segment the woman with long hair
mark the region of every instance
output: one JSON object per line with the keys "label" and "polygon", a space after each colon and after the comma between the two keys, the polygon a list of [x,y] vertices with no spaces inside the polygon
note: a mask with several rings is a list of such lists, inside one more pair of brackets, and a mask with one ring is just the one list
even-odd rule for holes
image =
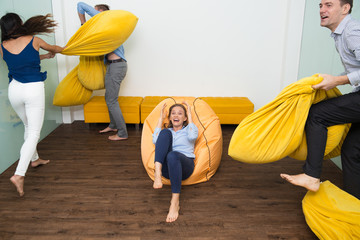
{"label": "woman with long hair", "polygon": [[[35,16],[29,19],[24,23],[16,13],[8,13],[0,18],[1,34],[1,44],[0,53],[8,67],[9,86],[8,93],[9,100],[13,108],[23,123],[25,128],[24,137],[24,142],[20,151],[20,157],[18,165],[14,175],[9,179],[15,186],[20,196],[24,196],[24,177],[30,162],[32,167],[35,167],[49,163],[49,160],[44,160],[39,157],[36,149],[44,119],[45,99],[44,81],[47,76],[47,72],[41,72],[40,64],[40,60],[45,59],[53,58],[55,54],[60,52],[64,49],[59,46],[49,44],[33,35],[53,32],[56,24],[51,18],[50,14],[43,16]],[[49,51],[47,54],[39,55],[39,48]]]}
{"label": "woman with long hair", "polygon": [[198,136],[198,130],[196,126],[192,121],[190,105],[185,102],[183,103],[187,106],[187,110],[182,104],[175,104],[170,107],[168,116],[169,124],[162,129],[161,128],[166,117],[166,104],[163,105],[159,120],[156,128],[153,134],[153,142],[155,145],[155,176],[153,186],[154,189],[162,188],[162,176],[170,180],[171,184],[172,196],[166,222],[173,222],[178,218],[180,206],[179,207],[179,202],[181,186],[181,181],[187,179],[193,173],[195,156],[194,152],[195,142]]}

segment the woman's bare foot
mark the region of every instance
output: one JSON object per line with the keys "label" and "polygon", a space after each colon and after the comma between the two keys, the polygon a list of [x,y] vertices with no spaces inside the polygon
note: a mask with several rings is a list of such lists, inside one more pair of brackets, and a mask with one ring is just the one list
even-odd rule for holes
{"label": "woman's bare foot", "polygon": [[173,193],[173,196],[171,200],[171,204],[169,210],[166,220],[166,222],[172,222],[176,221],[179,215],[180,206],[179,205],[179,194],[177,194]]}
{"label": "woman's bare foot", "polygon": [[112,135],[108,137],[109,140],[116,141],[126,140],[129,138],[123,138],[119,137],[116,133],[115,135]]}
{"label": "woman's bare foot", "polygon": [[15,175],[11,177],[10,180],[15,186],[17,190],[18,194],[19,192],[20,197],[24,196],[23,185],[24,187],[24,176]]}
{"label": "woman's bare foot", "polygon": [[300,186],[306,188],[307,190],[315,192],[319,190],[320,186],[320,179],[312,177],[304,173],[296,175],[280,174],[281,177],[289,182],[294,185]]}
{"label": "woman's bare foot", "polygon": [[31,166],[34,167],[34,168],[39,166],[42,165],[48,164],[50,161],[51,160],[45,160],[38,158],[40,159],[38,159],[35,161],[31,162]]}
{"label": "woman's bare foot", "polygon": [[118,129],[114,129],[107,127],[104,129],[99,131],[99,133],[116,132],[117,130]]}
{"label": "woman's bare foot", "polygon": [[161,174],[159,174],[155,173],[154,178],[153,188],[156,189],[160,189],[164,186],[163,185],[161,177]]}
{"label": "woman's bare foot", "polygon": [[162,164],[160,162],[156,161],[155,160],[154,167],[155,167],[154,178],[153,188],[155,189],[159,189],[163,187],[162,181],[161,176],[162,178]]}

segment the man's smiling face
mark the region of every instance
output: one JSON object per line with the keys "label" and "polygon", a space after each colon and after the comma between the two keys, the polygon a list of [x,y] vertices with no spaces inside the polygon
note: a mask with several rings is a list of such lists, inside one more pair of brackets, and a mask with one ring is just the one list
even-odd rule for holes
{"label": "man's smiling face", "polygon": [[347,14],[349,9],[349,5],[347,4],[343,4],[345,5],[341,6],[340,0],[321,0],[321,3],[319,4],[320,10],[320,15],[321,21],[320,25],[323,27],[327,27],[328,28],[333,32],[334,32],[336,28]]}

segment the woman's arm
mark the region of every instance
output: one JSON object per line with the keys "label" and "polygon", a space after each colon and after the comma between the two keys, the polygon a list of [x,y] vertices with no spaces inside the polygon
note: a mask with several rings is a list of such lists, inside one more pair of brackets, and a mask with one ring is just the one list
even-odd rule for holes
{"label": "woman's arm", "polygon": [[196,141],[196,140],[198,136],[198,129],[195,124],[194,124],[192,120],[191,107],[185,100],[183,103],[184,104],[185,104],[187,108],[188,124],[187,128],[188,130],[188,139],[191,141]]}
{"label": "woman's arm", "polygon": [[156,128],[161,128],[164,120],[166,117],[166,111],[165,109],[167,105],[166,104],[165,102],[164,105],[162,107],[161,114],[160,112],[160,117],[157,124]]}
{"label": "woman's arm", "polygon": [[40,60],[53,58],[55,55],[54,53],[50,52],[46,53],[48,54],[44,54],[40,55]]}
{"label": "woman's arm", "polygon": [[36,37],[34,38],[35,42],[35,47],[36,45],[38,51],[40,48],[53,53],[59,53],[64,50],[64,48],[56,45],[51,45],[47,43],[43,40],[40,38]]}
{"label": "woman's arm", "polygon": [[164,103],[164,104],[161,111],[159,120],[158,121],[157,125],[153,134],[153,143],[155,144],[157,140],[159,134],[161,130],[163,122],[166,116],[166,112],[165,107],[166,109],[166,103]]}
{"label": "woman's arm", "polygon": [[182,103],[185,104],[187,108],[188,123],[191,124],[189,123],[193,123],[192,119],[191,110],[191,106],[185,101]]}

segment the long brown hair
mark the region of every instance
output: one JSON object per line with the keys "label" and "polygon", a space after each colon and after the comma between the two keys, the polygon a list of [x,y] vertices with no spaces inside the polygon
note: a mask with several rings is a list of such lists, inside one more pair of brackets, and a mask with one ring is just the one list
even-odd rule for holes
{"label": "long brown hair", "polygon": [[52,15],[48,14],[44,16],[42,15],[35,16],[30,18],[24,23],[23,22],[18,14],[14,13],[8,13],[0,18],[1,34],[1,42],[5,41],[9,39],[15,39],[22,36],[31,35],[54,32],[54,27],[57,26],[56,22],[51,19]]}
{"label": "long brown hair", "polygon": [[188,124],[188,120],[187,111],[184,105],[180,104],[174,104],[169,108],[169,112],[168,117],[169,122],[168,124],[164,124],[164,128],[172,128],[173,126],[171,121],[170,120],[171,113],[173,108],[176,107],[180,107],[184,110],[185,118],[186,116],[186,121],[184,121],[183,126],[187,126]]}

